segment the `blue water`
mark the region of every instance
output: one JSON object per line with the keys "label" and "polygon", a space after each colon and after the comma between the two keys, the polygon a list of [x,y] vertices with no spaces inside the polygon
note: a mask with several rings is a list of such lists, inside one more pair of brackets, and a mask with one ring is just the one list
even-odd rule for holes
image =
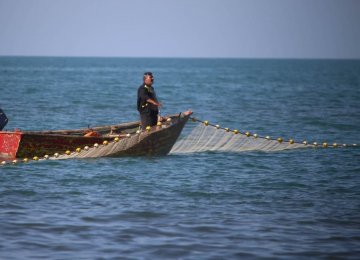
{"label": "blue water", "polygon": [[[94,259],[98,258],[161,259],[231,259],[254,258],[337,258],[358,259],[360,251],[360,148],[310,149],[275,152],[254,152],[232,153],[214,152],[139,158],[108,158],[34,162],[26,164],[0,166],[0,259]],[[197,117],[223,126],[265,135],[321,142],[359,143],[360,117],[360,60],[252,60],[230,59],[70,58],[49,58],[0,57],[0,106],[10,119],[7,129],[35,130],[76,128],[137,120],[136,93],[144,71],[152,71],[155,76],[155,88],[164,105],[162,114],[172,114],[191,108]],[[189,122],[183,133],[188,134],[196,124]]]}

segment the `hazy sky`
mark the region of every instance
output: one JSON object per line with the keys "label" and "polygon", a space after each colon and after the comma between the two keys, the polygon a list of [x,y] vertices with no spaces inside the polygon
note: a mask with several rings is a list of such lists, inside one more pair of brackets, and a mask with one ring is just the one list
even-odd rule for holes
{"label": "hazy sky", "polygon": [[360,58],[360,0],[150,0],[0,0],[0,55],[79,56],[153,57],[200,57],[307,58]]}

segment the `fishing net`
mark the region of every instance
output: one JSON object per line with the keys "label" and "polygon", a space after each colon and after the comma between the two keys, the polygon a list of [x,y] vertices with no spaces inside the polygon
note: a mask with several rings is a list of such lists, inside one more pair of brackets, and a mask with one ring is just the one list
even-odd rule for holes
{"label": "fishing net", "polygon": [[262,137],[260,137],[248,134],[240,133],[235,134],[235,132],[200,123],[191,132],[191,133],[184,138],[178,141],[173,147],[170,153],[173,154],[192,153],[210,151],[223,151],[232,152],[255,151],[277,151],[289,149],[297,149],[311,146],[301,143],[297,143],[290,141],[285,142]]}
{"label": "fishing net", "polygon": [[56,154],[48,159],[54,159],[54,160],[58,159],[81,158],[94,158],[101,157],[110,156],[114,154],[117,154],[131,147],[145,138],[148,135],[145,133],[140,133],[142,134],[133,135],[123,138],[119,138],[115,139],[116,141],[109,142],[105,141],[105,143],[101,144],[95,144],[91,147],[87,146],[82,149],[68,153],[69,154]]}

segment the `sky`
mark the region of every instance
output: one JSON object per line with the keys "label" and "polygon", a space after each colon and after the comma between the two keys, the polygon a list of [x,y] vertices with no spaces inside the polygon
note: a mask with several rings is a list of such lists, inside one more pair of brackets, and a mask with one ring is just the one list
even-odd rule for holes
{"label": "sky", "polygon": [[0,56],[73,56],[128,57],[198,57],[221,58],[303,58],[360,59],[360,0],[150,0],[0,0]]}

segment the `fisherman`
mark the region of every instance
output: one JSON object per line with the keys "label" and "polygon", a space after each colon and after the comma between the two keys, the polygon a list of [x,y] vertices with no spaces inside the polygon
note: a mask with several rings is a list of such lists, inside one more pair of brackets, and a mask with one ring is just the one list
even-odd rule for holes
{"label": "fisherman", "polygon": [[141,126],[143,130],[148,126],[154,126],[157,124],[159,112],[159,107],[163,106],[158,100],[153,86],[154,78],[152,72],[145,72],[143,76],[143,84],[138,88],[137,99],[137,108],[140,114]]}

